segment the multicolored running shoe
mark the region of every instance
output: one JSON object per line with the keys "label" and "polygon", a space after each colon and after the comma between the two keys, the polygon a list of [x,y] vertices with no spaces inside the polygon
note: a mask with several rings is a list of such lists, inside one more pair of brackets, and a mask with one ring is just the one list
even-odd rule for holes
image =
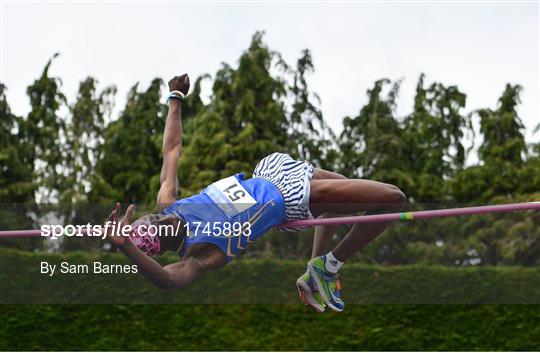
{"label": "multicolored running shoe", "polygon": [[310,306],[320,313],[324,312],[326,306],[323,299],[321,295],[317,289],[313,280],[308,270],[304,274],[297,279],[296,283],[301,301],[306,305]]}
{"label": "multicolored running shoe", "polygon": [[341,286],[337,275],[326,271],[325,265],[326,257],[325,255],[311,259],[308,263],[308,270],[320,293],[325,303],[333,310],[339,312],[343,311],[345,304],[341,298]]}

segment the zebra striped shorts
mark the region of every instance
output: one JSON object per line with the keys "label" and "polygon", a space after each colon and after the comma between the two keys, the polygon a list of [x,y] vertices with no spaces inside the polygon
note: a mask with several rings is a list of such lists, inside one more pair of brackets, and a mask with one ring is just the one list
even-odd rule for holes
{"label": "zebra striped shorts", "polygon": [[[273,153],[260,161],[255,168],[253,175],[254,178],[261,178],[272,182],[280,191],[284,198],[285,204],[285,221],[312,219],[313,217],[309,209],[310,184],[314,171],[314,166],[307,162],[294,160],[290,155],[281,153]],[[294,228],[277,228],[282,231],[299,231],[309,227],[296,227]]]}

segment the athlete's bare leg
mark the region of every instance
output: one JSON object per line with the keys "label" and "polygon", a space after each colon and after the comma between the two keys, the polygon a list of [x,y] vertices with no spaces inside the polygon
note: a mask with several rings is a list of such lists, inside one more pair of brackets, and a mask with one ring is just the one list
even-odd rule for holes
{"label": "athlete's bare leg", "polygon": [[[392,185],[374,181],[361,179],[326,178],[321,180],[320,176],[333,176],[327,171],[317,170],[311,182],[310,209],[315,217],[324,213],[343,214],[350,214],[364,211],[371,213],[383,211],[390,212],[400,210],[406,201],[405,195],[396,187]],[[355,224],[350,231],[332,251],[333,255],[340,261],[345,261],[372,241],[388,227],[389,223],[375,223],[371,224]],[[324,227],[316,231],[313,253],[319,255],[325,252],[329,242],[337,227],[333,229]]]}
{"label": "athlete's bare leg", "polygon": [[[338,225],[327,225],[325,226],[317,226],[315,227],[312,251],[312,258],[318,256],[322,255],[326,253],[330,250],[329,245],[332,238],[340,226]],[[315,169],[313,176],[313,179],[347,179],[346,177],[340,174],[333,172],[328,171],[321,169]],[[327,212],[324,213],[324,217],[336,217],[340,216],[339,214]]]}

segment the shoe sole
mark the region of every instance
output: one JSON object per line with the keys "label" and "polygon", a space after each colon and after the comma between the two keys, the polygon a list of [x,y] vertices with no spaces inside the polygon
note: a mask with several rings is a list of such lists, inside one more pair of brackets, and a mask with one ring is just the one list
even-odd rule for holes
{"label": "shoe sole", "polygon": [[296,283],[300,298],[300,299],[305,305],[309,305],[310,306],[316,311],[320,313],[324,312],[325,308],[320,305],[313,297],[311,293],[311,289],[304,281],[299,279]]}
{"label": "shoe sole", "polygon": [[334,305],[331,302],[327,296],[325,291],[324,290],[320,290],[322,288],[324,288],[322,284],[317,275],[316,271],[311,263],[308,263],[308,269],[310,272],[310,274],[315,282],[316,282],[317,286],[322,297],[327,306],[328,306],[333,310],[337,312],[341,312],[344,310],[339,308],[338,308]]}

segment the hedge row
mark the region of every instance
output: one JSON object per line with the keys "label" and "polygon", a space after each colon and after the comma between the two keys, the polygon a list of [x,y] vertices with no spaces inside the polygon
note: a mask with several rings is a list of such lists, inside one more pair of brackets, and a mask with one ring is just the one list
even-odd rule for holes
{"label": "hedge row", "polygon": [[485,351],[500,350],[514,351],[525,350],[540,351],[540,305],[349,305],[343,313],[331,313],[317,314],[300,305],[275,305],[0,305],[2,321],[0,328],[0,350],[231,350],[401,350],[481,350]]}
{"label": "hedge row", "polygon": [[[51,254],[31,253],[8,249],[0,249],[0,281],[2,288],[0,298],[0,304],[98,304],[102,303],[131,304],[298,304],[295,282],[298,276],[305,271],[305,261],[252,260],[234,261],[225,268],[209,273],[183,291],[165,291],[155,288],[139,274],[60,274],[59,266],[64,261],[70,264],[88,264],[91,273],[93,261],[108,265],[129,264],[121,254],[89,254],[85,253]],[[477,267],[453,268],[422,265],[386,267],[357,264],[351,264],[344,267],[342,277],[345,299],[351,304],[383,303],[387,304],[540,304],[540,271],[535,267]],[[57,265],[56,273],[53,277],[40,273],[40,262]],[[159,261],[168,262],[175,261],[173,257],[164,257]]]}
{"label": "hedge row", "polygon": [[[540,305],[395,304],[408,302],[419,303],[426,298],[435,303],[488,302],[505,298],[516,302],[539,303],[539,271],[534,268],[484,268],[400,267],[388,268],[351,265],[343,272],[344,292],[348,305],[343,313],[317,314],[297,302],[294,281],[304,267],[302,262],[239,261],[211,274],[186,291],[161,291],[152,287],[138,275],[111,276],[90,274],[85,276],[61,275],[50,277],[38,273],[40,261],[82,263],[96,260],[105,263],[124,263],[123,257],[80,254],[49,255],[0,249],[0,294],[2,303],[83,303],[102,298],[101,302],[118,303],[109,305],[75,304],[48,305],[8,304],[0,305],[0,350],[540,350]],[[223,304],[177,304],[145,305],[124,304],[146,301],[153,303],[219,303]],[[383,302],[393,304],[366,304]]]}

